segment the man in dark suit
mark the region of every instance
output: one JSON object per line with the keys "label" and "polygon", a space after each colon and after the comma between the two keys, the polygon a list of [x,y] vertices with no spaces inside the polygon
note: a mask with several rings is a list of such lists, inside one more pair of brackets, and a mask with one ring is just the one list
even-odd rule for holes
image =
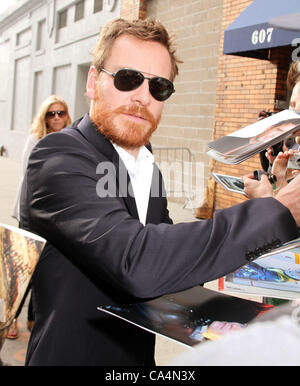
{"label": "man in dark suit", "polygon": [[48,241],[36,268],[32,282],[35,323],[30,339],[26,361],[26,365],[154,365],[154,335],[98,311],[97,306],[131,303],[186,289],[217,278],[231,272],[267,250],[296,237],[298,233],[296,222],[300,223],[300,215],[295,192],[282,194],[282,199],[267,198],[251,200],[235,207],[217,212],[212,220],[173,225],[168,213],[162,178],[146,146],[160,119],[164,102],[174,91],[172,82],[177,74],[177,60],[167,32],[158,21],[132,21],[116,20],[104,28],[94,52],[94,60],[88,76],[87,94],[91,101],[90,113],[85,116],[76,127],[46,136],[32,152],[23,189],[21,210],[22,226],[41,235]]}

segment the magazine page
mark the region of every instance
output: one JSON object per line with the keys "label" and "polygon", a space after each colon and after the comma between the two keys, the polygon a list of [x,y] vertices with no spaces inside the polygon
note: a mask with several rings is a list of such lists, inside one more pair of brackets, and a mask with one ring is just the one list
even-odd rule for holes
{"label": "magazine page", "polygon": [[240,268],[240,269],[225,277],[224,288],[227,290],[256,294],[266,297],[273,297],[285,299],[293,299],[300,298],[300,240],[298,239],[281,248],[278,248],[282,251],[278,253],[273,252],[263,256],[248,264]]}
{"label": "magazine page", "polygon": [[5,328],[9,326],[13,319],[22,300],[40,255],[44,247],[45,243],[44,239],[34,234],[9,225],[0,224],[0,336]]}
{"label": "magazine page", "polygon": [[265,311],[269,310],[271,306],[260,303],[224,294],[198,286],[191,289],[173,294],[163,296],[153,300],[146,302],[127,305],[113,306],[102,306],[97,309],[114,316],[148,331],[165,337],[187,346],[193,346],[206,339],[217,339],[225,333],[234,330],[247,327],[245,325]]}
{"label": "magazine page", "polygon": [[208,147],[212,150],[208,151],[208,155],[223,163],[234,164],[242,162],[258,153],[266,148],[282,141],[283,139],[300,130],[300,118],[298,114],[290,110],[285,110],[269,117],[258,121],[223,137],[209,143]]}
{"label": "magazine page", "polygon": [[283,252],[291,250],[292,252],[296,254],[299,253],[300,243],[300,237],[298,238],[285,243],[279,247],[268,252],[259,257],[258,258],[257,260],[265,259],[267,257],[275,254],[279,254]]}

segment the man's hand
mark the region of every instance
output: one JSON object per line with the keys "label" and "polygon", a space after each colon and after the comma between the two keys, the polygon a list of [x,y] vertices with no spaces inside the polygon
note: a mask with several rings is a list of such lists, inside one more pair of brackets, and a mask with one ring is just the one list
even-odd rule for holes
{"label": "man's hand", "polygon": [[262,175],[260,180],[259,181],[254,179],[253,174],[250,174],[243,177],[244,186],[244,190],[248,197],[249,198],[256,198],[269,197],[273,195],[272,185],[270,183],[267,176],[266,175]]}
{"label": "man's hand", "polygon": [[293,216],[295,220],[298,227],[300,227],[300,177],[296,176],[289,184],[284,187],[285,188],[280,189],[275,198],[276,199],[282,204],[288,208]]}

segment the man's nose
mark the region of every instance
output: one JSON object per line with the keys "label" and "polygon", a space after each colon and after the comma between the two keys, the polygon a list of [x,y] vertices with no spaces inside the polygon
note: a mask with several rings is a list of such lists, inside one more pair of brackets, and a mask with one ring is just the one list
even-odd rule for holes
{"label": "man's nose", "polygon": [[132,91],[131,100],[136,103],[137,102],[144,106],[146,106],[150,104],[152,96],[151,96],[149,88],[149,82],[146,78],[143,83],[136,89]]}

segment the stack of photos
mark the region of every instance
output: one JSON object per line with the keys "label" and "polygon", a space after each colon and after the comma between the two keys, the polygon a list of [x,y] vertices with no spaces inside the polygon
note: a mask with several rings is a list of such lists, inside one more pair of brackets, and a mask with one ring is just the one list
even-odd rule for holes
{"label": "stack of photos", "polygon": [[232,133],[209,143],[208,146],[211,150],[207,152],[208,155],[218,161],[227,164],[238,164],[252,157],[262,151],[280,142],[290,136],[300,131],[300,118],[298,114],[291,110],[285,110],[258,121]]}

